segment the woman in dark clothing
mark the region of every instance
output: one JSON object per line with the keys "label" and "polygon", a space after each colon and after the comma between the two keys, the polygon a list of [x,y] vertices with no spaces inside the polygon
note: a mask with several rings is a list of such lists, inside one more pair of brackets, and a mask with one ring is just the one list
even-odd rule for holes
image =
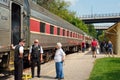
{"label": "woman in dark clothing", "polygon": [[109,42],[105,41],[103,48],[104,53],[107,55],[108,53],[108,43]]}
{"label": "woman in dark clothing", "polygon": [[113,53],[113,46],[110,40],[108,43],[108,53],[109,57],[111,53],[112,56],[114,56]]}

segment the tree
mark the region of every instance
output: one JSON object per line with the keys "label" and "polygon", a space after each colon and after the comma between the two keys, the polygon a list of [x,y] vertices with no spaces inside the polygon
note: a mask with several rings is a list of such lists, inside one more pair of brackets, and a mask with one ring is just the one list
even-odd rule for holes
{"label": "tree", "polygon": [[105,37],[104,31],[102,34],[98,36],[98,40],[100,41],[104,41]]}
{"label": "tree", "polygon": [[84,24],[79,18],[75,17],[74,17],[71,23],[82,30],[88,34],[89,34],[88,28],[87,25]]}
{"label": "tree", "polygon": [[89,35],[94,36],[92,37],[97,38],[97,33],[93,25],[88,24]]}
{"label": "tree", "polygon": [[37,0],[37,3],[41,6],[47,9],[51,12],[55,14],[64,19],[75,26],[87,33],[89,33],[87,25],[84,24],[79,18],[75,16],[77,14],[74,12],[70,11],[67,9],[70,5],[70,3],[68,2],[63,1],[65,0]]}

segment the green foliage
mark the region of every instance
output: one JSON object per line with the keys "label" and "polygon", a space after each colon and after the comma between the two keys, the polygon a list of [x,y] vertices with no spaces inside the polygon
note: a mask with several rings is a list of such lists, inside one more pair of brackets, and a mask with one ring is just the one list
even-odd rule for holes
{"label": "green foliage", "polygon": [[71,23],[77,27],[82,30],[88,34],[89,33],[87,25],[84,24],[79,18],[76,17],[72,18],[72,19]]}
{"label": "green foliage", "polygon": [[67,8],[71,5],[70,4],[69,2],[65,2],[64,0],[37,0],[37,3],[41,6],[42,6],[47,9],[53,13],[66,20],[75,26],[82,30],[88,34],[89,34],[88,28],[87,25],[84,24],[79,18],[74,15],[77,13],[68,10]]}
{"label": "green foliage", "polygon": [[98,40],[101,41],[108,41],[109,39],[105,36],[105,32],[103,31],[98,31],[98,35],[97,33],[98,37]]}
{"label": "green foliage", "polygon": [[98,36],[99,41],[104,41],[104,37],[105,35],[103,31],[102,34]]}
{"label": "green foliage", "polygon": [[88,25],[89,35],[95,37],[93,38],[97,38],[97,33],[93,25],[88,24],[87,27]]}
{"label": "green foliage", "polygon": [[89,80],[120,80],[120,75],[119,77],[120,73],[120,58],[104,58],[96,60],[94,67],[90,75],[90,76]]}

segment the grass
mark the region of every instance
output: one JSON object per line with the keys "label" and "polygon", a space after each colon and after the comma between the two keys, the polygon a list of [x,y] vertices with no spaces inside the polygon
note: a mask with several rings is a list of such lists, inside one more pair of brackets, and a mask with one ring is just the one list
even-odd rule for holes
{"label": "grass", "polygon": [[120,58],[100,58],[102,59],[97,59],[94,66],[89,78],[89,80],[120,80]]}

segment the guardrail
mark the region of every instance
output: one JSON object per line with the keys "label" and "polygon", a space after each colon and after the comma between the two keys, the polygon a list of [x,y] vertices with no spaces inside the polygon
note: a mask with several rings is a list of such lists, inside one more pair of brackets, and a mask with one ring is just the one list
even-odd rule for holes
{"label": "guardrail", "polygon": [[90,19],[103,18],[109,18],[116,17],[120,17],[120,13],[111,13],[107,14],[95,14],[87,15],[83,15],[78,18],[82,19]]}
{"label": "guardrail", "polygon": [[96,26],[93,28],[98,29],[107,29],[111,26]]}

